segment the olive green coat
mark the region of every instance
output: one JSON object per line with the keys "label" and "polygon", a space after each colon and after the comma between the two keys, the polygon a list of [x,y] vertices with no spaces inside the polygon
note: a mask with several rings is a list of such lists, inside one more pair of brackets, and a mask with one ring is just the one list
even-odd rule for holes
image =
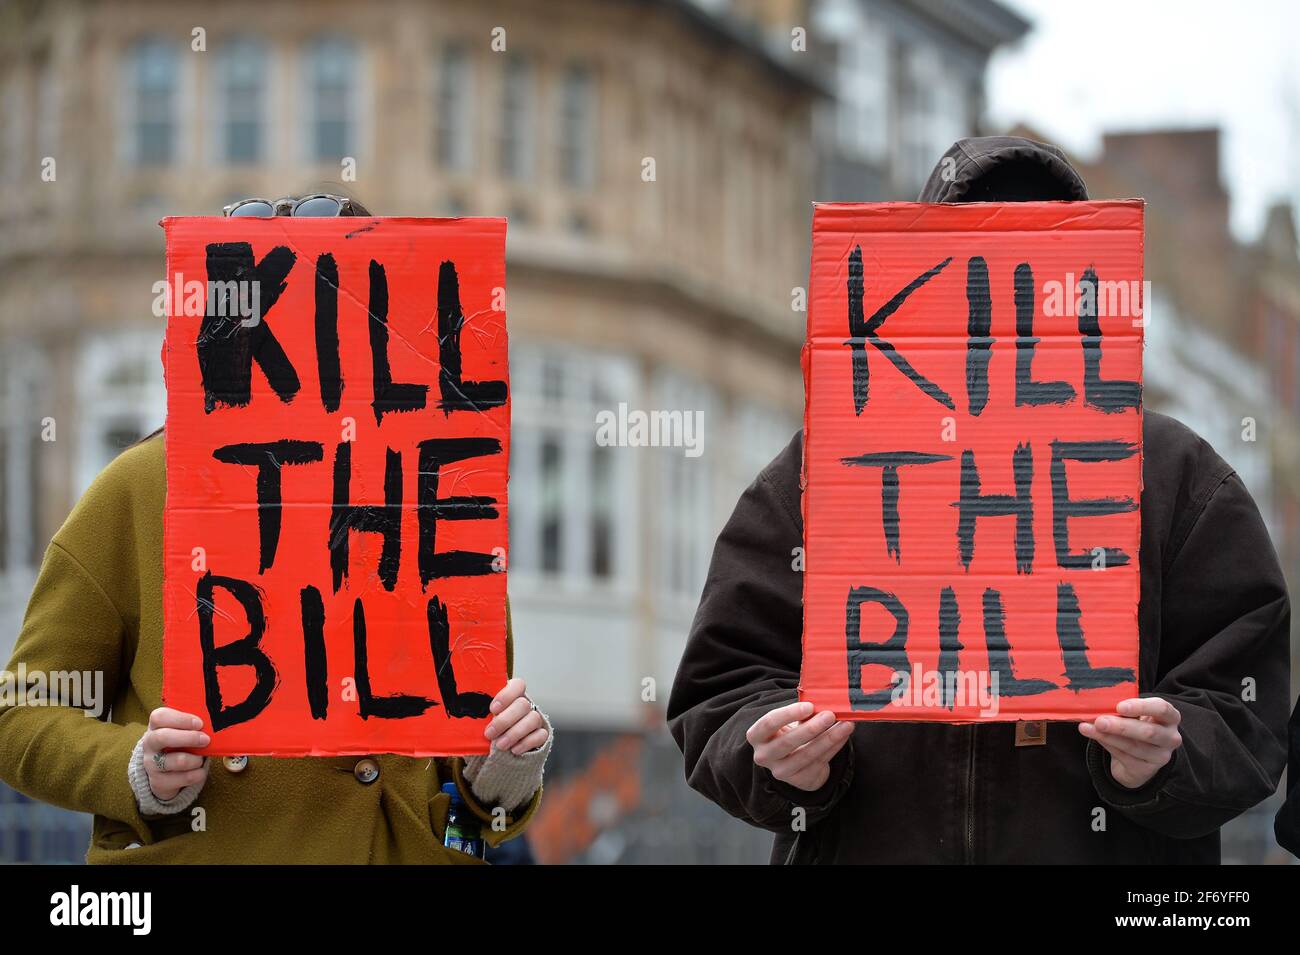
{"label": "olive green coat", "polygon": [[[95,816],[88,861],[95,863],[455,863],[477,861],[441,846],[448,802],[439,785],[454,778],[473,812],[490,823],[492,816],[476,804],[461,775],[462,760],[376,755],[381,774],[370,784],[353,772],[361,757],[291,758],[252,757],[238,773],[217,757],[210,761],[208,778],[194,806],[172,817],[146,818],[140,814],[127,775],[128,761],[153,709],[162,704],[162,518],[165,495],[164,440],[159,436],[125,451],[93,483],[48,547],[9,669],[14,674],[22,662],[28,672],[102,671],[110,713],[94,720],[74,706],[0,705],[0,779],[32,798]],[[502,831],[483,828],[490,846],[518,834],[537,809],[541,789]]]}

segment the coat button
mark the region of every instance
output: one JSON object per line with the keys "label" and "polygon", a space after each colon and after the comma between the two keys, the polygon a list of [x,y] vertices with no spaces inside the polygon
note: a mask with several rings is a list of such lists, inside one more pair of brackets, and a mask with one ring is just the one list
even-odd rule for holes
{"label": "coat button", "polygon": [[380,770],[378,763],[374,759],[367,758],[358,761],[354,768],[354,774],[357,780],[363,784],[370,784],[379,778]]}
{"label": "coat button", "polygon": [[223,758],[223,763],[228,772],[237,774],[243,772],[248,766],[248,756],[227,756]]}

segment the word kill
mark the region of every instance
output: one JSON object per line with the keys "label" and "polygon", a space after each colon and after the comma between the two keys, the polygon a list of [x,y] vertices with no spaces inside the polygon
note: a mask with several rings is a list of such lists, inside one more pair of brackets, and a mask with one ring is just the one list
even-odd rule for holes
{"label": "word kill", "polygon": [[[869,370],[865,346],[870,343],[925,394],[949,410],[957,408],[952,395],[917,371],[893,344],[878,334],[883,323],[903,305],[912,294],[943,272],[952,261],[949,257],[918,276],[866,319],[863,306],[864,280],[861,246],[856,246],[850,255],[848,278],[848,345],[852,352],[853,400],[856,413],[861,414],[869,399]],[[1097,310],[1098,277],[1092,268],[1082,274],[1077,319],[1082,348],[1085,403],[1102,412],[1113,413],[1140,406],[1140,383],[1126,380],[1106,380],[1101,377],[1102,337]],[[1070,403],[1077,396],[1074,386],[1064,381],[1035,381],[1031,373],[1038,339],[1032,334],[1036,302],[1033,272],[1028,263],[1020,263],[1014,271],[1014,296],[1016,319],[1015,403],[1020,407]],[[988,267],[983,256],[973,256],[968,259],[966,295],[968,305],[966,379],[969,414],[981,415],[988,401],[988,368],[995,339],[990,335],[992,312]]]}
{"label": "word kill", "polygon": [[[249,243],[212,243],[206,248],[209,285],[216,293],[205,311],[197,343],[207,413],[222,405],[243,406],[250,402],[252,363],[257,361],[275,394],[284,402],[292,401],[302,387],[297,373],[264,318],[280,298],[298,256],[286,246],[277,246],[257,263]],[[437,295],[440,408],[447,414],[458,410],[481,411],[505,404],[507,391],[505,381],[465,382],[461,376],[461,333],[464,320],[456,268],[447,260],[440,265]],[[387,276],[382,264],[370,261],[369,340],[372,354],[373,408],[377,425],[386,413],[424,409],[429,385],[393,382],[389,361],[388,296]],[[315,300],[314,323],[321,402],[326,412],[337,412],[343,390],[338,337],[338,268],[334,256],[325,252],[315,262]],[[260,309],[256,316],[245,316],[243,303],[231,300],[232,291],[247,282],[259,289]]]}

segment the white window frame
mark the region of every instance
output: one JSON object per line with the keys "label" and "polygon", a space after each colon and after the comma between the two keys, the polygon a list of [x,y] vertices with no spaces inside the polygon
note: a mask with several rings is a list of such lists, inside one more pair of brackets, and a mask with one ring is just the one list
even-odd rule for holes
{"label": "white window frame", "polygon": [[715,465],[721,456],[714,442],[725,434],[721,403],[713,387],[672,369],[660,368],[651,376],[652,411],[700,412],[702,454],[689,458],[682,447],[665,447],[649,449],[655,455],[654,468],[656,475],[654,509],[659,519],[653,523],[654,588],[662,605],[679,614],[691,613],[698,602],[716,538],[716,487],[720,476]]}
{"label": "white window frame", "polygon": [[845,34],[840,44],[837,71],[838,102],[836,112],[836,138],[842,151],[853,157],[875,163],[888,161],[890,138],[890,37],[882,25],[871,18],[860,15],[852,30]]}
{"label": "white window frame", "polygon": [[31,513],[37,505],[28,497],[33,437],[40,433],[43,418],[53,416],[46,406],[50,398],[47,382],[48,363],[37,346],[19,342],[6,342],[0,361],[0,440],[5,442],[6,489],[8,496],[0,504],[0,517],[6,524],[6,573],[33,569],[33,542],[30,538]]}
{"label": "white window frame", "polygon": [[740,399],[731,418],[731,452],[727,460],[731,466],[727,496],[733,506],[739,496],[790,441],[802,425],[796,415],[759,401]]}
{"label": "white window frame", "polygon": [[904,47],[901,63],[902,79],[899,102],[899,134],[897,139],[898,157],[897,169],[902,186],[907,189],[918,188],[923,184],[930,170],[949,143],[945,144],[935,151],[933,136],[938,93],[935,87],[935,81],[940,65],[933,49],[921,46]]}
{"label": "white window frame", "polygon": [[[115,426],[126,422],[143,437],[163,425],[166,412],[166,395],[160,356],[163,338],[161,328],[149,327],[108,332],[90,336],[82,344],[78,382],[77,405],[78,409],[76,491],[79,496],[121,449],[110,449],[105,446],[106,434]],[[109,380],[117,369],[134,367],[141,371],[140,381],[126,386],[111,385]]]}
{"label": "white window frame", "polygon": [[48,405],[52,398],[48,384],[48,363],[39,348],[29,343],[7,340],[0,352],[0,442],[4,443],[4,494],[0,498],[0,518],[7,532],[0,544],[5,547],[5,558],[0,574],[0,652],[8,660],[21,622],[22,613],[35,580],[39,560],[38,549],[45,543],[32,538],[33,515],[39,514],[42,504],[31,496],[31,486],[39,481],[39,476],[34,476],[33,449],[46,417],[54,417]]}
{"label": "white window frame", "polygon": [[[621,400],[635,407],[638,400],[638,378],[634,361],[625,356],[586,348],[514,341],[511,348],[512,412],[511,478],[510,516],[512,548],[509,565],[512,591],[540,596],[563,595],[566,600],[627,598],[638,586],[637,545],[639,538],[638,449],[596,446],[596,412],[616,409]],[[566,505],[562,511],[559,572],[542,571],[541,538],[541,450],[543,434],[558,437],[560,446],[560,496]],[[592,568],[591,540],[593,531],[590,476],[594,454],[602,454],[610,465],[611,567],[609,577],[596,577]],[[548,367],[556,369],[560,395],[556,400],[545,400],[543,375]],[[598,387],[608,410],[592,394]]]}

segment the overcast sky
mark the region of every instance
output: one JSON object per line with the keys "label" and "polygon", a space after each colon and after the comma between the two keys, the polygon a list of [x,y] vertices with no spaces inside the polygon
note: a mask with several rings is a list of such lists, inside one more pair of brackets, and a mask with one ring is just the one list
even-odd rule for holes
{"label": "overcast sky", "polygon": [[1300,205],[1300,4],[1292,0],[1239,0],[1233,3],[1212,3],[1205,0],[1091,0],[1086,4],[1044,0],[1001,0],[1034,23],[1033,31],[1019,45],[996,55],[989,74],[989,113],[995,126],[1006,127],[1022,120],[1074,153],[1093,159],[1103,131],[1219,125],[1223,130],[1222,172],[1232,197],[1232,224],[1239,238],[1255,239],[1269,203],[1281,197]]}

